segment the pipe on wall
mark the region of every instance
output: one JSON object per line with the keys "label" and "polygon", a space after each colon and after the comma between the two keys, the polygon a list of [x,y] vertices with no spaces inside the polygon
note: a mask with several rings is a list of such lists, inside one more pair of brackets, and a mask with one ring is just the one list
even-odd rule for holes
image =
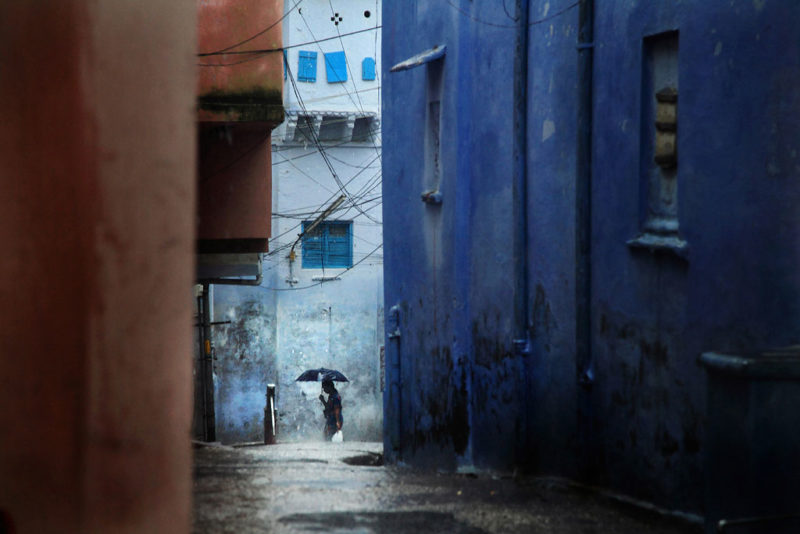
{"label": "pipe on wall", "polygon": [[578,414],[579,453],[583,459],[581,463],[585,475],[591,477],[589,453],[593,432],[593,409],[591,399],[591,387],[594,381],[594,364],[592,356],[591,274],[592,194],[593,58],[594,0],[579,0],[578,55],[578,95],[577,118],[575,223],[576,267],[576,378],[579,385]]}
{"label": "pipe on wall", "polygon": [[216,429],[213,372],[213,358],[211,348],[211,333],[210,324],[211,320],[210,303],[210,289],[208,283],[203,283],[202,295],[199,297],[201,329],[201,378],[202,382],[204,439],[208,442],[216,441]]}
{"label": "pipe on wall", "polygon": [[524,406],[522,412],[522,448],[528,449],[529,434],[529,364],[527,356],[530,352],[529,274],[528,249],[529,238],[528,231],[527,137],[528,115],[527,109],[528,89],[528,70],[529,48],[528,42],[529,0],[516,0],[515,11],[517,22],[514,62],[514,139],[513,156],[514,160],[513,207],[514,233],[513,237],[515,290],[514,299],[514,331],[513,347],[516,354],[522,357]]}
{"label": "pipe on wall", "polygon": [[516,0],[516,14],[518,19],[514,65],[514,146],[513,153],[515,170],[513,187],[514,203],[514,236],[513,240],[516,289],[514,306],[515,324],[515,349],[519,352],[527,353],[528,349],[529,314],[528,309],[528,256],[527,169],[527,84],[528,72],[528,4],[529,0]]}

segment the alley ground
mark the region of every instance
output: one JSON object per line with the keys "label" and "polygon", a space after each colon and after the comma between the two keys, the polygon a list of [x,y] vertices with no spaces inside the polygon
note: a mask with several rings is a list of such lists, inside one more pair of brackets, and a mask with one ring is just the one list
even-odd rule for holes
{"label": "alley ground", "polygon": [[406,468],[376,465],[381,460],[379,443],[348,442],[336,444],[316,443],[237,447],[202,446],[194,450],[194,533],[199,534],[226,533],[300,533],[419,534],[431,532],[454,534],[524,533],[573,534],[685,534],[702,532],[699,527],[624,504],[554,479],[513,477],[509,475],[422,473]]}

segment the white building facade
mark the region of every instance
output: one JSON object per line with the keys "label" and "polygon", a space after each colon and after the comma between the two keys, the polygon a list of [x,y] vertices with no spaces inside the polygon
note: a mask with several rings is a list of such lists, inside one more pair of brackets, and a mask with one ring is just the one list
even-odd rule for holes
{"label": "white building facade", "polygon": [[272,292],[275,312],[274,341],[279,440],[321,439],[322,421],[319,383],[300,384],[293,380],[306,369],[321,367],[340,369],[351,381],[338,386],[343,399],[345,440],[381,440],[382,424],[383,265],[381,211],[380,60],[380,2],[373,0],[286,0],[284,28],[286,121],[273,132],[273,220],[270,253],[264,257],[264,284]]}

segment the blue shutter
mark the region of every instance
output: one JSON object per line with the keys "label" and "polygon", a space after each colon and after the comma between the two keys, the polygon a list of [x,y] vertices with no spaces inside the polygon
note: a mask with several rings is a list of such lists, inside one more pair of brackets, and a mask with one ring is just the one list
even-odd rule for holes
{"label": "blue shutter", "polygon": [[372,57],[368,57],[363,60],[362,65],[362,79],[369,81],[375,80],[376,76],[375,69],[375,61]]}
{"label": "blue shutter", "polygon": [[299,51],[298,76],[298,81],[311,82],[316,82],[317,58],[317,52],[309,51]]}
{"label": "blue shutter", "polygon": [[[322,225],[320,225],[311,232],[303,236],[302,263],[302,268],[321,268],[323,264],[324,234]],[[303,230],[305,233],[305,228],[311,224],[310,220],[303,223]]]}
{"label": "blue shutter", "polygon": [[342,50],[341,52],[326,53],[325,57],[327,80],[330,83],[338,83],[347,81],[347,70],[345,54]]}
{"label": "blue shutter", "polygon": [[283,70],[283,75],[285,81],[287,79],[288,61],[288,57],[287,52],[284,48],[283,53],[283,65],[284,69]]}
{"label": "blue shutter", "polygon": [[[314,230],[303,236],[302,268],[347,268],[352,266],[352,222],[322,222]],[[312,221],[304,221],[303,229],[310,225]]]}
{"label": "blue shutter", "polygon": [[327,250],[328,262],[326,267],[350,267],[352,264],[352,236],[351,225],[348,223],[330,223],[327,228],[328,232],[327,241]]}

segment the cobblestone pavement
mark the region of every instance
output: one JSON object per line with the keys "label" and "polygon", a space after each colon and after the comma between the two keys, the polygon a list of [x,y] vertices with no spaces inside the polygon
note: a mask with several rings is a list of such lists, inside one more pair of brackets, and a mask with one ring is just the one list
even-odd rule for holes
{"label": "cobblestone pavement", "polygon": [[306,533],[411,534],[434,533],[463,534],[525,533],[572,534],[685,534],[702,532],[699,527],[631,507],[554,479],[520,478],[488,474],[468,475],[418,472],[407,468],[381,466],[380,443],[314,443],[240,447],[206,446],[195,449],[194,500],[194,532],[198,534],[215,533]]}

